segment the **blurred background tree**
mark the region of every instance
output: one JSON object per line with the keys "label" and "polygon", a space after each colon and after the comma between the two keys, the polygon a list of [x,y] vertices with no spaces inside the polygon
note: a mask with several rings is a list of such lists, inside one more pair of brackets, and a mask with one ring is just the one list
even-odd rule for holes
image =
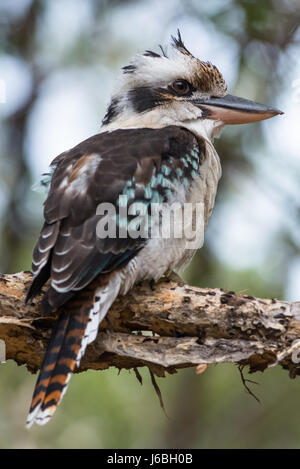
{"label": "blurred background tree", "polygon": [[[253,295],[293,300],[300,300],[300,196],[299,187],[300,165],[299,153],[300,143],[299,109],[300,97],[300,5],[298,0],[213,0],[209,2],[169,0],[112,0],[2,0],[0,4],[0,152],[0,270],[7,273],[30,268],[32,248],[41,226],[43,195],[31,189],[55,156],[98,131],[117,73],[133,54],[167,43],[179,27],[187,47],[199,58],[213,61],[222,71],[232,93],[278,107],[287,113],[282,117],[257,124],[227,128],[216,143],[222,161],[223,173],[214,213],[207,232],[205,247],[198,254],[185,274],[187,281],[196,285],[221,287]],[[260,386],[254,390],[262,402],[262,406],[244,392],[236,366],[209,367],[203,375],[197,377],[192,369],[158,381],[162,390],[169,419],[161,411],[147,372],[143,370],[144,384],[141,389],[133,374],[123,371],[88,372],[74,377],[67,395],[53,420],[45,427],[26,431],[24,425],[35,378],[22,367],[8,363],[0,366],[0,447],[49,448],[148,448],[153,447],[205,448],[300,447],[300,380],[290,381],[286,373],[274,368],[259,376]]]}

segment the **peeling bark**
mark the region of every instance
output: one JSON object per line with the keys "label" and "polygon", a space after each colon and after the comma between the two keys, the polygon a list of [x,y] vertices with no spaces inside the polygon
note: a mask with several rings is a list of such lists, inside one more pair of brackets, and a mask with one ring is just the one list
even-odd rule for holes
{"label": "peeling bark", "polygon": [[[129,369],[147,365],[156,376],[164,376],[165,372],[174,373],[180,368],[191,367],[203,363],[237,363],[241,365],[249,365],[250,372],[262,371],[271,366],[279,365],[288,370],[291,379],[300,373],[300,324],[300,302],[289,303],[272,299],[261,299],[225,291],[221,289],[205,289],[163,279],[152,288],[147,282],[137,286],[126,296],[117,298],[108,315],[108,319],[103,321],[96,341],[89,346],[78,372],[90,369],[106,369],[111,366]],[[30,271],[12,275],[0,275],[0,339],[4,340],[6,345],[6,357],[26,366],[33,373],[39,368],[49,340],[55,317],[42,314],[38,309],[39,297],[29,305],[24,304],[25,293],[32,278]]]}

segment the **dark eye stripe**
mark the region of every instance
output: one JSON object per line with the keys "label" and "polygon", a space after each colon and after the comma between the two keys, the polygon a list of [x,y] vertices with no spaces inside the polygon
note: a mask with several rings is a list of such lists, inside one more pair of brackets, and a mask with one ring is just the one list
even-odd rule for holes
{"label": "dark eye stripe", "polygon": [[161,93],[162,90],[158,88],[157,89],[148,87],[138,87],[129,91],[128,95],[131,102],[135,111],[139,113],[152,109],[159,105],[165,101],[165,97]]}
{"label": "dark eye stripe", "polygon": [[[156,107],[166,102],[170,99],[170,95],[175,96],[189,97],[196,90],[191,84],[187,82],[189,87],[186,93],[177,93],[170,84],[167,88],[153,88],[144,86],[138,87],[131,89],[128,93],[128,97],[133,107],[136,112],[141,113],[147,111]],[[179,81],[185,81],[184,79]]]}

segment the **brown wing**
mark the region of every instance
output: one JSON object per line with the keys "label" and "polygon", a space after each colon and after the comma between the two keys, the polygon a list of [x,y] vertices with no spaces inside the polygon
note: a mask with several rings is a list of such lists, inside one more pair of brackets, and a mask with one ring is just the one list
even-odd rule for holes
{"label": "brown wing", "polygon": [[[55,168],[44,210],[45,223],[33,254],[33,267],[34,279],[28,294],[28,299],[37,294],[47,279],[51,277],[51,286],[46,295],[44,303],[44,309],[53,309],[59,307],[76,292],[88,284],[102,271],[109,271],[129,261],[144,244],[145,239],[119,238],[98,239],[96,235],[96,227],[100,217],[96,213],[97,206],[102,202],[109,202],[116,206],[119,195],[124,193],[124,188],[131,186],[130,199],[148,202],[145,188],[149,186],[153,174],[159,172],[163,161],[168,161],[173,167],[180,165],[186,170],[181,160],[183,155],[198,143],[193,134],[186,130],[175,126],[170,126],[163,129],[132,129],[101,133],[81,143],[69,151],[57,157],[52,164]],[[166,191],[165,187],[158,187],[161,197],[165,196]],[[174,172],[173,177],[180,177]]]}

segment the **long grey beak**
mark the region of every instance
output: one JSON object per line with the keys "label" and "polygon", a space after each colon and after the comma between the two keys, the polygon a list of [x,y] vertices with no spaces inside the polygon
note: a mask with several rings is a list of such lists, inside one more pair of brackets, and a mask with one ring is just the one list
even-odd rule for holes
{"label": "long grey beak", "polygon": [[210,119],[219,120],[227,124],[241,124],[259,121],[270,118],[283,113],[282,111],[275,109],[253,101],[227,94],[223,97],[213,97],[208,99],[198,100],[190,100],[194,105],[201,108],[205,117]]}

